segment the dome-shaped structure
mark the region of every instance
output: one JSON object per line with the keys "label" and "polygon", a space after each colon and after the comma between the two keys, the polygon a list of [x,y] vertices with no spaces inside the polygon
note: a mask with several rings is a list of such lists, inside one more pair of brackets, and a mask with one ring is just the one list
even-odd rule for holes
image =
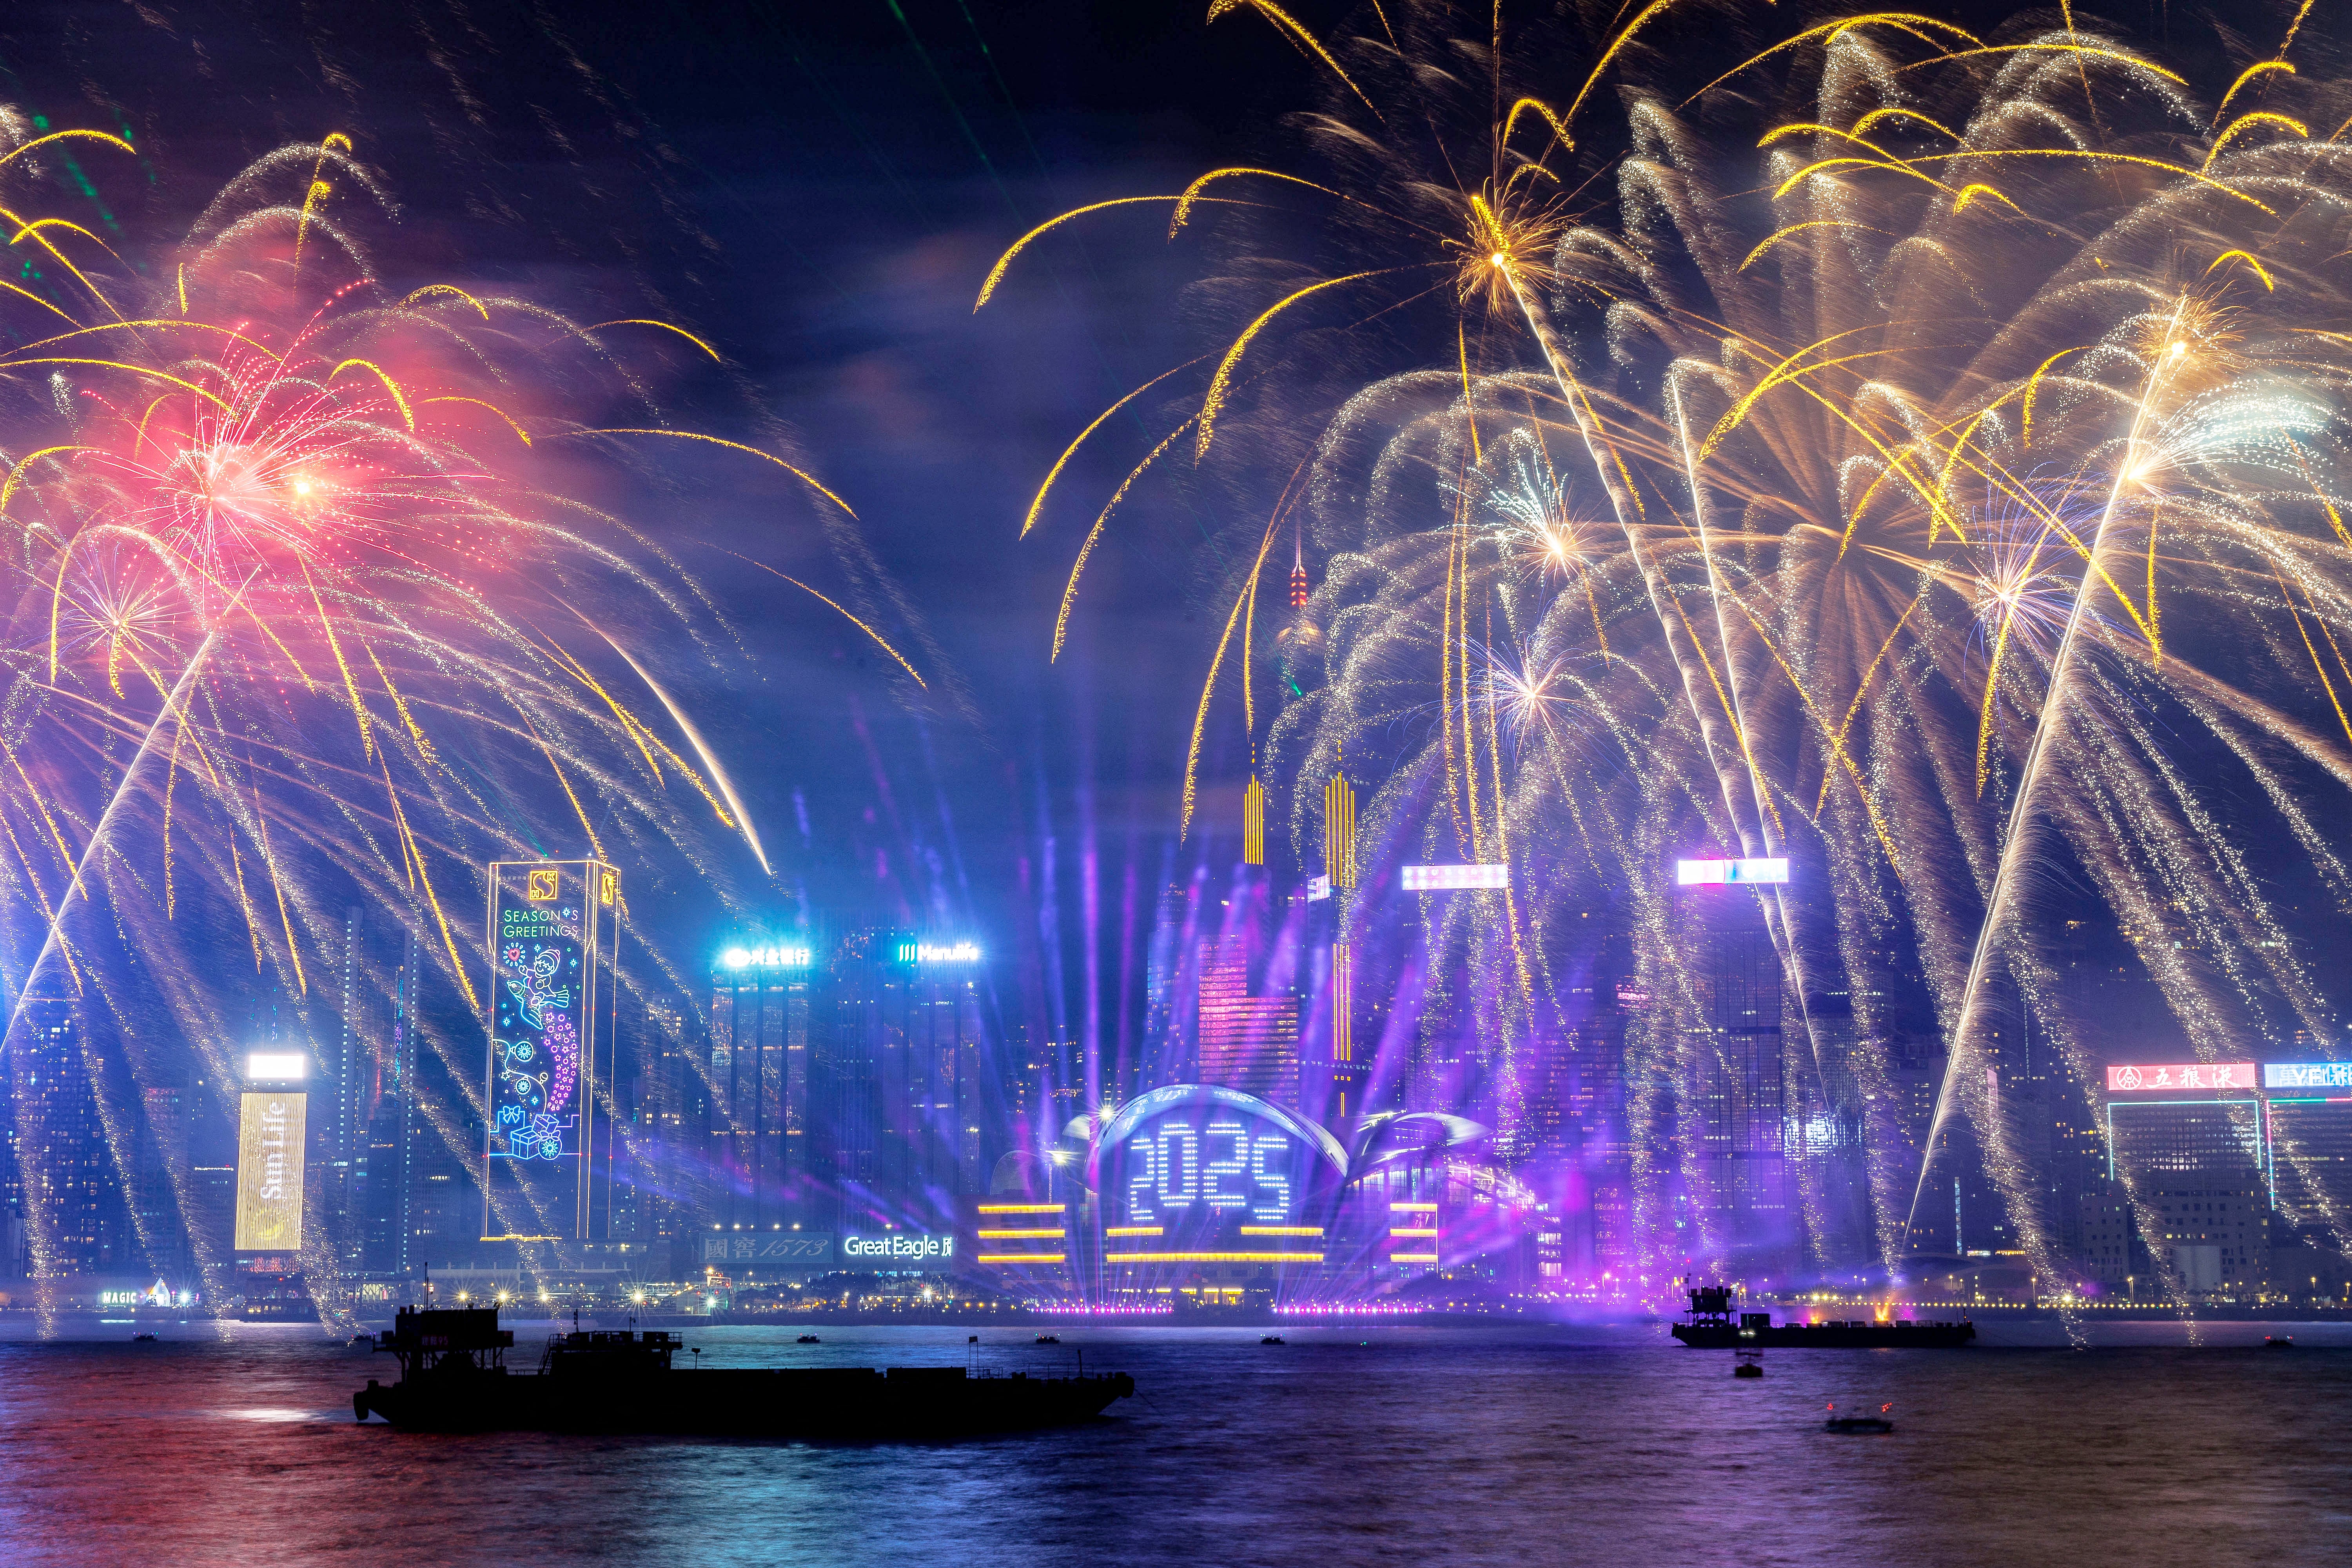
{"label": "dome-shaped structure", "polygon": [[1381,1112],[1364,1118],[1355,1132],[1348,1163],[1348,1177],[1352,1183],[1392,1163],[1459,1157],[1483,1145],[1491,1136],[1490,1129],[1465,1118],[1443,1112]]}
{"label": "dome-shaped structure", "polygon": [[1030,1150],[1014,1150],[1002,1156],[992,1168],[989,1188],[990,1196],[1041,1197],[1048,1194],[1050,1175],[1045,1161]]}

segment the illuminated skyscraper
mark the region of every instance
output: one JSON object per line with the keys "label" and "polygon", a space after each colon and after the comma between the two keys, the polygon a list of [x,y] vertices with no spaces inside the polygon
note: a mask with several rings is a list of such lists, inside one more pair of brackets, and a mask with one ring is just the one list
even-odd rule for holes
{"label": "illuminated skyscraper", "polygon": [[1297,1109],[1299,1090],[1299,999],[1287,989],[1253,990],[1254,967],[1263,984],[1264,960],[1252,963],[1262,940],[1247,928],[1203,942],[1200,950],[1198,1033],[1199,1082],[1243,1090],[1286,1109]]}
{"label": "illuminated skyscraper", "polygon": [[834,1074],[839,1095],[835,1167],[850,1216],[861,1202],[868,1210],[928,1224],[952,1223],[958,1195],[984,1193],[992,1154],[984,1130],[991,1125],[982,1064],[987,1056],[978,988],[982,953],[975,943],[878,930],[855,932],[842,942],[834,959]]}
{"label": "illuminated skyscraper", "polygon": [[827,942],[810,934],[743,940],[723,947],[713,967],[708,1062],[709,1152],[699,1225],[726,1230],[836,1229],[883,1221],[951,1223],[959,1195],[984,1194],[1004,1107],[989,1104],[980,986],[982,955],[976,944],[869,928]]}
{"label": "illuminated skyscraper", "polygon": [[610,1189],[595,1179],[608,1168],[609,1130],[599,1130],[600,1099],[609,1101],[612,1067],[607,1048],[616,993],[613,973],[620,915],[619,872],[597,860],[496,862],[489,867],[487,938],[493,978],[485,1003],[488,1038],[484,1102],[488,1109],[482,1239],[582,1241],[600,1238]]}
{"label": "illuminated skyscraper", "polygon": [[13,1142],[21,1210],[31,1252],[30,1271],[36,1278],[96,1272],[119,1261],[110,1256],[107,1209],[120,1200],[83,1053],[79,1020],[72,1000],[59,990],[45,990],[26,996],[8,1041],[8,1087],[14,1104]]}
{"label": "illuminated skyscraper", "polygon": [[420,1139],[433,1136],[415,1101],[419,1047],[417,1012],[423,972],[420,935],[415,924],[404,921],[398,939],[398,961],[390,989],[387,1030],[366,1131],[369,1178],[364,1213],[366,1270],[407,1278],[425,1258],[416,1249],[415,1192]]}
{"label": "illuminated skyscraper", "polygon": [[373,1144],[369,1125],[382,1080],[381,1055],[371,1044],[367,963],[367,924],[362,908],[347,908],[333,955],[331,1004],[335,1026],[323,1062],[330,1080],[320,1098],[325,1119],[318,1131],[332,1240],[346,1268],[365,1268]]}
{"label": "illuminated skyscraper", "polygon": [[823,1022],[819,998],[825,988],[814,945],[803,936],[732,945],[720,953],[711,972],[709,1071],[710,1088],[709,1187],[703,1205],[706,1225],[764,1230],[813,1219],[811,1027]]}
{"label": "illuminated skyscraper", "polygon": [[1765,1263],[1791,1260],[1799,1229],[1787,1144],[1790,1107],[1784,1052],[1782,967],[1758,905],[1759,896],[1740,888],[1692,888],[1682,894],[1699,960],[1695,987],[1699,1002],[1692,1054],[1696,1065],[1688,1121],[1693,1172],[1700,1180],[1691,1197],[1704,1214],[1702,1235],[1717,1237],[1736,1254]]}

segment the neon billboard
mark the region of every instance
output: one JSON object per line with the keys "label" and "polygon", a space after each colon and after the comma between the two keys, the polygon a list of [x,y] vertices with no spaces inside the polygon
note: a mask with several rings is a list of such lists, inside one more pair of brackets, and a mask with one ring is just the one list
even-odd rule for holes
{"label": "neon billboard", "polygon": [[899,944],[898,962],[918,963],[975,963],[981,959],[981,951],[975,943],[966,941],[953,943],[907,942]]}
{"label": "neon billboard", "polygon": [[301,1248],[307,1096],[299,1092],[247,1092],[241,1096],[234,1249],[239,1252],[295,1252]]}
{"label": "neon billboard", "polygon": [[1481,863],[1409,866],[1401,868],[1401,885],[1404,891],[1424,891],[1507,888],[1508,884],[1508,865]]}
{"label": "neon billboard", "polygon": [[2317,1062],[2314,1063],[2270,1063],[2263,1067],[2263,1081],[2264,1089],[2352,1089],[2352,1062]]}
{"label": "neon billboard", "polygon": [[1786,884],[1790,879],[1789,862],[1785,858],[1750,858],[1715,860],[1681,859],[1677,863],[1677,883],[1683,886],[1703,886],[1740,884]]}
{"label": "neon billboard", "polygon": [[950,1233],[892,1232],[877,1236],[851,1234],[843,1236],[840,1246],[843,1258],[869,1264],[883,1263],[899,1267],[950,1264],[954,1258],[955,1237]]}
{"label": "neon billboard", "polygon": [[489,867],[488,929],[492,979],[488,1001],[488,1126],[484,1235],[486,1238],[585,1239],[592,1234],[590,1161],[594,1141],[594,1096],[602,1020],[613,1004],[610,968],[619,914],[616,870],[595,861],[495,863]]}
{"label": "neon billboard", "polygon": [[2250,1062],[2234,1063],[2199,1063],[2109,1066],[2106,1070],[2106,1088],[2109,1092],[2138,1092],[2193,1089],[2253,1089],[2256,1086],[2256,1066]]}
{"label": "neon billboard", "polygon": [[806,967],[812,963],[812,950],[805,946],[784,946],[765,945],[758,947],[730,947],[720,955],[720,963],[729,969]]}

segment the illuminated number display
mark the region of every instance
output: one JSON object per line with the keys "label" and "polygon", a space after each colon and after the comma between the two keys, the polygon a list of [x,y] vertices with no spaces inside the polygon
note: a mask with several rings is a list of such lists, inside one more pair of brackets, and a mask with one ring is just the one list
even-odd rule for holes
{"label": "illuminated number display", "polygon": [[[572,1238],[590,1235],[589,1187],[584,1170],[593,1142],[599,1017],[612,1002],[608,966],[614,917],[590,891],[617,893],[617,872],[592,862],[550,865],[492,865],[488,918],[490,994],[486,999],[488,1043],[487,1236],[541,1234],[549,1226]],[[528,1203],[500,1205],[528,1176]]]}
{"label": "illuminated number display", "polygon": [[1286,1245],[1242,1240],[1271,1232],[1317,1237],[1345,1178],[1346,1154],[1328,1131],[1267,1101],[1234,1089],[1214,1086],[1179,1085],[1156,1089],[1128,1102],[1106,1125],[1097,1144],[1096,1175],[1108,1234],[1118,1241],[1112,1254],[1194,1257],[1199,1247],[1251,1255]]}
{"label": "illuminated number display", "polygon": [[1210,1217],[1239,1213],[1262,1225],[1287,1224],[1296,1219],[1296,1192],[1290,1173],[1295,1141],[1283,1133],[1264,1131],[1234,1120],[1212,1121],[1204,1126],[1174,1115],[1131,1137],[1124,1145],[1127,1224],[1183,1221],[1197,1208]]}

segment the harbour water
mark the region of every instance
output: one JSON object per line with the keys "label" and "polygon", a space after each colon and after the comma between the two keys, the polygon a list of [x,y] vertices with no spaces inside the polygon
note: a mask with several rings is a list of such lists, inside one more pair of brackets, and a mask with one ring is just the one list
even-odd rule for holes
{"label": "harbour water", "polygon": [[[2210,1325],[2193,1347],[2173,1323],[2107,1324],[2087,1352],[2033,1343],[2049,1331],[1995,1329],[1968,1352],[1769,1352],[1762,1381],[1733,1380],[1728,1354],[1682,1350],[1654,1326],[1284,1328],[1285,1346],[1261,1346],[1257,1329],[1063,1328],[1060,1345],[1035,1345],[1034,1330],[988,1330],[974,1348],[960,1328],[820,1328],[820,1346],[795,1345],[802,1325],[689,1331],[705,1365],[940,1363],[1133,1373],[1141,1394],[1085,1428],[939,1447],[413,1435],[352,1422],[349,1393],[390,1364],[301,1326],[186,1326],[138,1344],[122,1325],[71,1325],[90,1339],[34,1342],[22,1320],[0,1326],[0,1561],[14,1564],[547,1563],[1041,1564],[1673,1563],[1937,1565],[2333,1563],[2352,1561],[2352,1336],[2344,1325]],[[1832,1436],[1820,1425],[1828,1403],[1895,1406],[1889,1437]],[[521,1324],[514,1360],[525,1365],[551,1325]],[[2294,1351],[2261,1349],[2264,1331],[2294,1332]]]}

